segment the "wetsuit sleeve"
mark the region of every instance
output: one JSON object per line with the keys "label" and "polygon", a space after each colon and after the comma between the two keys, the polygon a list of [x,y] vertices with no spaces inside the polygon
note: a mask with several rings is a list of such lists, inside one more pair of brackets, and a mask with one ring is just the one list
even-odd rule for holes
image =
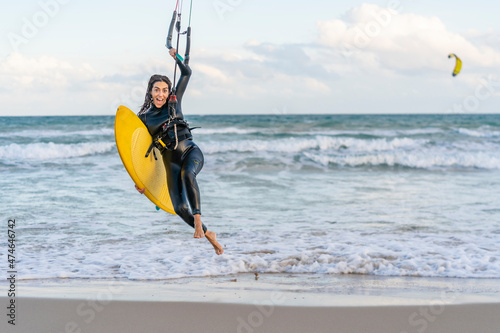
{"label": "wetsuit sleeve", "polygon": [[181,74],[181,75],[176,86],[176,95],[178,103],[179,107],[180,106],[183,95],[185,91],[190,78],[192,72],[189,66],[185,64],[180,60],[176,57],[176,62],[179,67]]}

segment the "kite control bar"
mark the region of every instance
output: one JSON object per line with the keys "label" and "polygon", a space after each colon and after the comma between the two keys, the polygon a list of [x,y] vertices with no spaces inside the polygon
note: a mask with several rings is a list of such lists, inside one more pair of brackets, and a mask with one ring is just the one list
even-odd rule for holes
{"label": "kite control bar", "polygon": [[177,14],[176,10],[174,10],[171,22],[169,28],[169,30],[166,42],[166,47],[170,50],[172,47],[172,42],[173,28],[175,24]]}
{"label": "kite control bar", "polygon": [[186,34],[187,39],[186,44],[185,57],[183,58],[176,52],[176,57],[187,65],[189,62],[189,57],[191,41],[191,28],[190,24],[192,7],[192,0],[191,1],[190,13],[189,24],[187,30],[181,33],[181,12],[177,13],[178,3],[179,5],[179,0],[177,0],[176,6],[174,11],[172,17],[169,27],[169,30],[166,42],[166,46],[169,50],[173,48],[172,43],[172,38],[174,29],[174,25],[177,32],[177,51],[179,44],[179,38],[181,34]]}

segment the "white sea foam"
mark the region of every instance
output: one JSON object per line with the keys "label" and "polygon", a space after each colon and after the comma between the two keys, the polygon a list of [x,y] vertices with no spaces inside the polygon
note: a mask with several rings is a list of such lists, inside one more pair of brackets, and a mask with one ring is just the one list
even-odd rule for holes
{"label": "white sea foam", "polygon": [[16,162],[28,160],[55,160],[73,157],[78,157],[106,153],[112,151],[115,146],[114,142],[96,142],[72,144],[56,144],[51,142],[49,143],[36,143],[24,145],[12,144],[5,146],[0,146],[0,159],[4,161],[12,161]]}
{"label": "white sea foam", "polygon": [[194,130],[193,133],[196,134],[206,135],[221,134],[246,134],[261,133],[262,131],[263,130],[253,129],[245,129],[233,127],[224,127],[220,128],[199,128]]}
{"label": "white sea foam", "polygon": [[436,128],[418,128],[416,129],[405,129],[383,130],[377,129],[367,130],[369,129],[361,130],[328,130],[316,129],[311,131],[307,131],[299,134],[317,135],[338,136],[363,136],[384,137],[391,138],[401,136],[420,136],[434,134],[445,133],[444,129]]}
{"label": "white sea foam", "polygon": [[376,139],[366,140],[351,138],[346,138],[322,136],[318,136],[314,138],[291,138],[272,140],[245,140],[226,142],[213,142],[203,143],[204,151],[210,154],[232,152],[250,152],[265,151],[274,152],[293,153],[314,150],[319,150],[324,151],[332,149],[334,150],[349,149],[353,151],[379,151],[392,150],[400,148],[409,148],[418,147],[423,145],[428,142],[422,139],[396,138],[389,140],[385,139]]}
{"label": "white sea foam", "polygon": [[[493,239],[485,243],[485,238],[474,235],[464,235],[460,238],[430,234],[421,234],[412,237],[402,234],[372,234],[367,236],[357,232],[328,232],[321,236],[316,236],[307,232],[301,232],[301,237],[292,242],[285,241],[289,233],[275,233],[266,235],[258,232],[251,233],[243,231],[241,235],[221,236],[226,252],[224,256],[218,257],[210,252],[209,245],[196,240],[190,241],[168,237],[161,239],[153,237],[147,242],[133,242],[132,237],[128,240],[95,243],[82,240],[65,249],[60,247],[41,251],[39,259],[24,257],[20,274],[21,278],[82,277],[125,277],[131,279],[164,279],[194,276],[224,275],[249,272],[274,273],[364,274],[369,275],[400,276],[457,277],[495,278],[500,276],[500,252]],[[61,244],[61,239],[54,239],[52,244]]]}
{"label": "white sea foam", "polygon": [[[269,140],[234,140],[227,142],[204,142],[199,144],[205,153],[219,156],[232,153],[242,153],[241,158],[249,158],[254,154],[260,158],[268,158],[274,161],[287,156],[292,159],[296,154],[300,154],[323,166],[334,165],[357,167],[368,166],[399,166],[430,169],[435,168],[463,168],[500,169],[500,147],[497,143],[488,141],[482,142],[457,141],[440,143],[424,139],[418,139],[402,137],[398,138],[363,139],[346,137],[317,136],[313,138],[288,138]],[[235,161],[235,156],[231,156],[231,160]]]}
{"label": "white sea foam", "polygon": [[110,128],[97,128],[99,129],[81,130],[76,130],[76,131],[72,129],[68,130],[56,130],[36,129],[24,130],[13,132],[4,132],[0,133],[0,138],[10,138],[14,139],[23,138],[56,138],[65,137],[88,136],[114,136],[114,129]]}
{"label": "white sea foam", "polygon": [[402,152],[396,153],[392,152],[373,154],[353,155],[331,156],[306,152],[304,155],[314,161],[326,167],[331,164],[336,165],[357,167],[362,166],[401,166],[413,168],[422,168],[426,169],[437,168],[467,168],[490,169],[500,169],[500,158],[498,153],[478,152],[456,152],[452,154],[443,153],[439,151],[421,152]]}
{"label": "white sea foam", "polygon": [[500,131],[494,131],[484,128],[476,129],[472,129],[460,128],[456,131],[461,134],[474,137],[487,138],[500,138]]}

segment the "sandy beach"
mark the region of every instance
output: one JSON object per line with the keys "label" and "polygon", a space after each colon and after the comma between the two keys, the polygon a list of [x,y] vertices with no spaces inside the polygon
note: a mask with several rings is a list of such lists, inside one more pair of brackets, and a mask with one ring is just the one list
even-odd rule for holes
{"label": "sandy beach", "polygon": [[[102,332],[295,332],[371,332],[375,333],[450,332],[498,332],[500,325],[500,281],[496,279],[438,279],[416,278],[384,278],[360,276],[323,277],[313,281],[310,276],[275,274],[243,274],[238,276],[181,279],[164,281],[75,280],[20,281],[17,286],[18,294],[15,298],[2,297],[3,309],[8,313],[9,301],[15,300],[15,325],[9,324],[9,316],[3,316],[1,332],[51,333]],[[1,288],[9,288],[3,283]]]}

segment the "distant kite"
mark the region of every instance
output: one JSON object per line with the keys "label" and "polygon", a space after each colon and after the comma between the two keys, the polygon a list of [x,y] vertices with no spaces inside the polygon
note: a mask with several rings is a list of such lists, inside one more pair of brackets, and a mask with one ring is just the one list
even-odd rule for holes
{"label": "distant kite", "polygon": [[460,73],[462,65],[462,62],[459,57],[452,53],[448,55],[448,58],[452,58],[452,57],[456,58],[456,64],[452,74],[454,76],[458,75]]}

